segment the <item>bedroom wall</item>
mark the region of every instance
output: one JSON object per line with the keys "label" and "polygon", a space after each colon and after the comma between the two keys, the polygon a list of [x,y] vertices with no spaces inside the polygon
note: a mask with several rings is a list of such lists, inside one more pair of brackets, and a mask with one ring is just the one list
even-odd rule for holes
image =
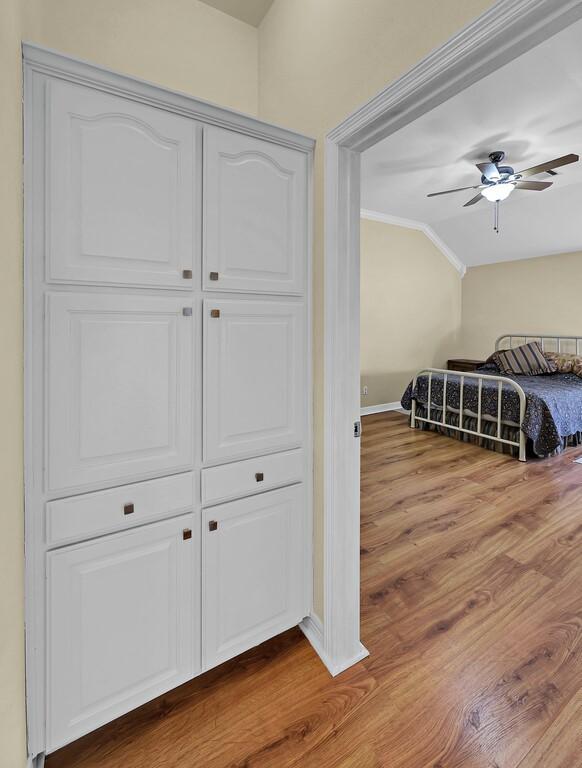
{"label": "bedroom wall", "polygon": [[322,575],[323,553],[322,527],[323,517],[323,264],[323,151],[325,134],[354,110],[493,4],[491,0],[441,0],[433,3],[421,0],[366,0],[365,4],[351,0],[276,0],[259,28],[259,116],[310,135],[318,140],[315,156],[314,183],[315,209],[314,234],[314,299],[315,467],[315,610],[321,616],[323,612],[323,588]]}
{"label": "bedroom wall", "polygon": [[21,76],[20,47],[22,18],[20,0],[3,0],[0,27],[0,93],[2,106],[0,112],[0,249],[2,279],[0,283],[0,344],[2,359],[2,375],[0,379],[0,484],[1,490],[0,523],[0,767],[5,768],[21,768],[25,763],[24,668],[23,518],[23,473],[22,456],[23,444],[22,265],[21,124]]}
{"label": "bedroom wall", "polygon": [[463,280],[462,298],[461,351],[463,355],[480,359],[487,356],[493,351],[496,338],[507,332],[549,333],[582,335],[582,319],[579,313],[582,278],[582,252],[576,252],[469,268]]}
{"label": "bedroom wall", "polygon": [[409,381],[420,368],[428,366],[443,367],[458,347],[461,323],[461,294],[462,280],[459,272],[423,232],[367,219],[361,219],[361,387],[368,386],[368,395],[360,398],[363,407],[399,401]]}

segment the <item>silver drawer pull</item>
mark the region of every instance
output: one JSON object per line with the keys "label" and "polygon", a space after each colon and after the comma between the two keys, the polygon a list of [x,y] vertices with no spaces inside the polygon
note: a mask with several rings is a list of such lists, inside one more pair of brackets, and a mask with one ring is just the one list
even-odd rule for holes
{"label": "silver drawer pull", "polygon": [[123,506],[124,515],[128,515],[134,513],[134,504],[132,503],[128,503]]}
{"label": "silver drawer pull", "polygon": [[262,482],[264,479],[264,473],[262,472],[258,472],[255,474],[255,478],[257,482]]}

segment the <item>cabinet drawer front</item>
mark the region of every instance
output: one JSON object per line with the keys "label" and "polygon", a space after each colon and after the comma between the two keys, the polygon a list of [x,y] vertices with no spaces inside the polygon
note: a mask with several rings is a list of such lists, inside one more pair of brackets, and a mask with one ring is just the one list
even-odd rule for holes
{"label": "cabinet drawer front", "polygon": [[203,504],[214,503],[233,498],[240,497],[301,481],[304,474],[304,457],[302,449],[278,454],[274,454],[202,470],[201,477],[201,495]]}
{"label": "cabinet drawer front", "polygon": [[122,483],[144,480],[149,477],[192,469],[193,323],[192,304],[175,298],[129,295],[85,294],[75,293],[48,293],[47,300],[48,378],[47,415],[48,454],[46,458],[48,490],[54,495],[71,495]]}
{"label": "cabinet drawer front", "polygon": [[305,516],[305,493],[303,484],[212,507],[202,511],[203,594],[203,667],[208,669],[254,646],[300,622],[308,612],[305,584],[306,565]]}
{"label": "cabinet drawer front", "polygon": [[47,545],[51,547],[98,536],[156,520],[192,511],[194,494],[192,472],[124,486],[112,489],[50,502],[46,506],[46,535]]}
{"label": "cabinet drawer front", "polygon": [[246,458],[266,452],[291,449],[301,446],[305,434],[306,392],[304,375],[305,357],[304,307],[300,302],[232,300],[214,301],[207,298],[204,302],[204,379],[203,394],[205,410],[203,437],[204,462],[213,462]]}
{"label": "cabinet drawer front", "polygon": [[49,552],[47,556],[47,752],[52,751],[193,677],[200,667],[199,572],[199,516],[190,514]]}
{"label": "cabinet drawer front", "polygon": [[204,206],[203,285],[206,290],[237,291],[299,294],[304,289],[307,247],[307,160],[305,154],[273,143],[214,127],[206,127],[204,137]]}
{"label": "cabinet drawer front", "polygon": [[48,280],[61,282],[106,283],[162,287],[191,288],[193,279],[184,277],[193,269],[194,167],[194,138],[197,127],[191,120],[97,90],[59,81],[48,83],[48,158],[47,209],[50,217],[47,266]]}

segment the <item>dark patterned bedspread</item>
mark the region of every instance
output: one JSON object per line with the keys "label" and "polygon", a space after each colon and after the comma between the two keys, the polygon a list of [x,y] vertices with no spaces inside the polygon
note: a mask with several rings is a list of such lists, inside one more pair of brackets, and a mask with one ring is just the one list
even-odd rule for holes
{"label": "dark patterned bedspread", "polygon": [[[582,379],[572,374],[554,374],[550,375],[505,377],[514,379],[526,393],[526,410],[522,430],[532,442],[534,453],[540,457],[548,456],[560,447],[564,438],[582,430]],[[519,398],[516,391],[509,387],[503,387],[502,404],[502,419],[519,423]],[[497,382],[484,380],[482,392],[482,413],[497,418],[498,397]],[[410,410],[413,394],[418,403],[426,405],[428,397],[428,376],[422,376],[418,378],[416,390],[412,393],[412,381],[404,394],[401,403],[403,408]],[[478,381],[465,377],[464,392],[464,407],[476,413],[478,401]],[[447,405],[458,409],[460,404],[460,377],[449,374],[447,385]],[[443,394],[443,375],[433,373],[431,391],[431,407],[442,408]],[[489,369],[482,373],[492,373]]]}

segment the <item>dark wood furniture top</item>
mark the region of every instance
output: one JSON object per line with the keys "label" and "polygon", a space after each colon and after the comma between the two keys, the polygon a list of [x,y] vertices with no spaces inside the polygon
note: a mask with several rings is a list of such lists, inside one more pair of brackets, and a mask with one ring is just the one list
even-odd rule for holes
{"label": "dark wood furniture top", "polygon": [[448,370],[453,370],[467,372],[474,372],[486,362],[483,360],[478,360],[460,358],[456,359],[449,359],[447,365]]}
{"label": "dark wood furniture top", "polygon": [[410,429],[405,415],[394,412],[365,416],[361,456],[362,640],[371,656],[333,679],[297,628],[218,667],[47,757],[47,768],[219,768],[245,765],[254,768],[406,768],[442,765],[451,768],[577,768],[581,767],[582,677],[582,569],[580,515],[582,504],[582,466],[571,461],[580,451],[573,448],[549,461],[525,465],[506,456],[430,432]]}

